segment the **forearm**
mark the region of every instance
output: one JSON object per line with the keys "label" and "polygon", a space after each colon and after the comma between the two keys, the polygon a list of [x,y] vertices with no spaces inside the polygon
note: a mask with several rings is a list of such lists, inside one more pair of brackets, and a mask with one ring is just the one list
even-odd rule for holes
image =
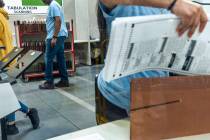
{"label": "forearm", "polygon": [[107,6],[111,8],[116,5],[120,4],[125,5],[137,5],[148,6],[162,8],[166,8],[174,1],[172,0],[101,0],[101,2],[102,2]]}
{"label": "forearm", "polygon": [[149,6],[162,8],[166,8],[174,1],[172,0],[127,0],[132,2],[129,3],[132,5],[138,5]]}
{"label": "forearm", "polygon": [[56,17],[55,20],[55,27],[54,36],[58,36],[59,33],[61,28],[61,22],[60,17]]}

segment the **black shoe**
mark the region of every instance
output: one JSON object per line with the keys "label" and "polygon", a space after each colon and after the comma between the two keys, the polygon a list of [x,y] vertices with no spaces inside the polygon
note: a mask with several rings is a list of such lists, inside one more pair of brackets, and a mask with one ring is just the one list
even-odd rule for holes
{"label": "black shoe", "polygon": [[31,121],[33,128],[33,129],[37,129],[39,127],[40,119],[39,118],[37,109],[33,108],[31,108],[27,114],[27,115]]}
{"label": "black shoe", "polygon": [[69,81],[64,81],[62,80],[55,84],[56,87],[61,87],[59,88],[65,87],[69,87],[70,86]]}
{"label": "black shoe", "polygon": [[53,83],[45,82],[43,84],[39,85],[39,89],[54,89],[54,84]]}
{"label": "black shoe", "polygon": [[6,131],[7,135],[15,135],[19,133],[19,131],[15,124],[11,125],[7,125],[6,127]]}

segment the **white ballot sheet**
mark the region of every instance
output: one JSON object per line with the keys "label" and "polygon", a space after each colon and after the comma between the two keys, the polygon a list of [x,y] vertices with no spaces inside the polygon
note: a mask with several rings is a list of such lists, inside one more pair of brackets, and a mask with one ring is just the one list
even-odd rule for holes
{"label": "white ballot sheet", "polygon": [[207,13],[210,13],[210,1],[208,0],[193,0],[193,2],[196,2],[202,5],[204,9]]}
{"label": "white ballot sheet", "polygon": [[18,110],[20,107],[18,100],[16,97],[16,96],[10,84],[8,83],[4,83],[6,84],[0,84],[0,119]]}
{"label": "white ballot sheet", "polygon": [[176,28],[180,21],[176,16],[169,14],[171,15],[165,15],[145,16],[137,17],[117,18],[112,24],[112,28],[108,50],[106,58],[105,67],[103,76],[106,81],[110,81],[121,77],[148,70],[164,70],[186,75],[210,75],[210,23],[209,21],[203,33],[199,33],[198,29],[192,38],[188,38],[186,32],[182,37],[178,37],[176,32]]}

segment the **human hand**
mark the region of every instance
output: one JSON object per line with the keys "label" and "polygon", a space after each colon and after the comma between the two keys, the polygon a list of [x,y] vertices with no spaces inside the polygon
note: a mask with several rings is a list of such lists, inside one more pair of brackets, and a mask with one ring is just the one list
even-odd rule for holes
{"label": "human hand", "polygon": [[181,18],[181,21],[177,28],[177,31],[180,37],[182,35],[187,31],[189,31],[188,34],[189,37],[193,37],[192,36],[197,28],[199,27],[199,32],[202,32],[207,24],[208,18],[204,10],[200,4],[194,3],[189,0],[177,0],[176,4],[175,5],[172,10],[172,12],[176,15]]}
{"label": "human hand", "polygon": [[52,38],[51,42],[51,46],[53,49],[56,44],[57,40],[57,38]]}

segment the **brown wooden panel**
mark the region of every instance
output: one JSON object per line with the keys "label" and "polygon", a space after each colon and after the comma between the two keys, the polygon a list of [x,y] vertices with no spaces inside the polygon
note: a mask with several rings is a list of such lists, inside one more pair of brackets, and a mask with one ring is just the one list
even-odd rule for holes
{"label": "brown wooden panel", "polygon": [[137,79],[132,81],[131,88],[131,140],[155,140],[185,136],[207,133],[210,133],[210,76],[198,76],[194,77],[176,77],[164,78],[142,79]]}

